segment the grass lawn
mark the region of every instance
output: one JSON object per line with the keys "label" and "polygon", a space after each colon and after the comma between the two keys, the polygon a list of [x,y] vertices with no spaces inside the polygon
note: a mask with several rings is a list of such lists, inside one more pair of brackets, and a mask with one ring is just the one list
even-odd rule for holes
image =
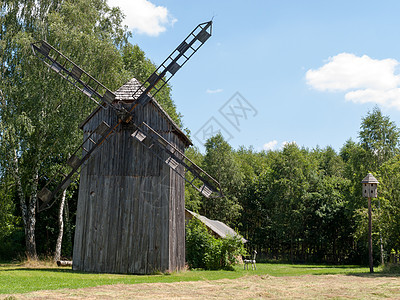
{"label": "grass lawn", "polygon": [[130,275],[84,273],[72,271],[72,268],[59,268],[52,264],[42,264],[33,265],[19,264],[0,264],[0,294],[6,294],[23,293],[41,290],[52,290],[66,288],[74,289],[95,286],[116,284],[120,283],[125,284],[150,283],[165,283],[189,281],[228,279],[235,279],[247,275],[293,276],[306,275],[339,274],[357,274],[370,272],[368,268],[357,266],[337,266],[315,265],[300,265],[267,263],[263,264],[257,263],[257,270],[243,270],[243,266],[237,266],[234,271],[207,271],[199,270],[187,271],[165,275]]}

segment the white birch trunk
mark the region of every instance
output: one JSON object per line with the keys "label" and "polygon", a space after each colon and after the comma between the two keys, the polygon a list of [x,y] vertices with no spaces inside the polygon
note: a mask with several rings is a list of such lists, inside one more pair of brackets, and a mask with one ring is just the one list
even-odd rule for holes
{"label": "white birch trunk", "polygon": [[62,242],[64,226],[63,216],[66,198],[66,190],[64,190],[62,194],[58,217],[59,232],[56,244],[55,254],[54,255],[54,260],[59,262],[61,255]]}
{"label": "white birch trunk", "polygon": [[37,192],[39,177],[38,173],[39,171],[38,165],[36,164],[33,172],[31,189],[31,193],[28,205],[29,209],[28,210],[28,222],[29,226],[28,227],[27,246],[27,254],[30,259],[38,260],[36,249],[35,231],[36,219]]}
{"label": "white birch trunk", "polygon": [[25,238],[26,252],[27,258],[30,259],[37,260],[36,244],[35,237],[36,213],[37,186],[38,182],[38,170],[36,167],[33,176],[33,180],[31,193],[28,205],[25,200],[25,195],[23,190],[21,178],[19,170],[19,162],[16,149],[14,149],[14,158],[13,156],[14,170],[13,175],[16,181],[17,185],[18,194],[22,213],[22,217],[24,225]]}
{"label": "white birch trunk", "polygon": [[17,154],[17,150],[15,148],[14,150],[14,155],[13,159],[14,169],[13,176],[16,181],[17,185],[18,196],[20,200],[21,209],[22,213],[22,218],[24,223],[24,227],[26,227],[27,221],[27,208],[26,204],[23,190],[22,186],[21,179],[19,172],[19,166]]}

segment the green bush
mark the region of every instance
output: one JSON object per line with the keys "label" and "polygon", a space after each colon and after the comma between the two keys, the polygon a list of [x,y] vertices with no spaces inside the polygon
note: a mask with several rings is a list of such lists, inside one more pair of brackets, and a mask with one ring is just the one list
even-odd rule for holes
{"label": "green bush", "polygon": [[239,236],[231,237],[229,236],[222,239],[218,239],[212,236],[208,231],[206,226],[197,218],[193,218],[186,226],[186,259],[190,268],[201,268],[210,270],[225,269],[232,269],[233,265],[237,263],[237,257],[245,254],[244,246]]}
{"label": "green bush", "polygon": [[20,228],[16,228],[12,233],[7,236],[0,239],[0,261],[10,261],[16,259],[21,256],[24,256],[25,248],[25,237],[24,230]]}
{"label": "green bush", "polygon": [[383,273],[390,274],[400,274],[400,265],[396,263],[389,263],[385,264],[382,270]]}

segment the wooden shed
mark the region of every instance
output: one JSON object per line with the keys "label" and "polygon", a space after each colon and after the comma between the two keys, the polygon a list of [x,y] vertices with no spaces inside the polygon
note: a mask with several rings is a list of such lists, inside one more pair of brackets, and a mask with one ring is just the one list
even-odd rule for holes
{"label": "wooden shed", "polygon": [[[182,269],[185,264],[185,215],[184,198],[185,182],[183,178],[160,160],[131,135],[134,128],[130,125],[123,125],[94,153],[81,173],[73,256],[73,269],[82,271],[116,273],[148,274],[157,271],[173,271]],[[192,143],[153,98],[146,106],[137,106],[133,112],[135,125],[145,122],[164,138],[182,151]],[[109,124],[116,123],[118,117],[112,109],[97,108],[85,121],[81,127],[86,138],[103,121]],[[141,86],[137,79],[133,79],[115,91],[117,104],[122,102],[129,106],[133,103],[132,93]],[[178,165],[177,171],[184,176],[184,168]]]}

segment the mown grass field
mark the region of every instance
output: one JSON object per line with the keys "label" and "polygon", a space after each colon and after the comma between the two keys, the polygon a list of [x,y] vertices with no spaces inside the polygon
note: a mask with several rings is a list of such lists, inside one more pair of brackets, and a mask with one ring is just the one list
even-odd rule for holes
{"label": "mown grass field", "polygon": [[147,276],[141,275],[99,274],[75,272],[70,268],[58,268],[55,264],[45,263],[34,264],[32,263],[27,263],[23,264],[0,264],[0,294],[7,294],[24,293],[42,290],[75,289],[100,286],[104,285],[127,284],[154,283],[166,283],[196,281],[200,281],[204,280],[209,281],[224,279],[236,279],[242,277],[258,275],[259,276],[270,276],[279,277],[286,276],[319,275],[328,274],[335,275],[339,274],[354,275],[360,275],[368,273],[369,269],[365,267],[355,266],[341,266],[307,265],[277,264],[271,263],[257,264],[257,270],[243,270],[242,266],[236,266],[234,271],[211,271],[195,270],[169,274],[151,275]]}

